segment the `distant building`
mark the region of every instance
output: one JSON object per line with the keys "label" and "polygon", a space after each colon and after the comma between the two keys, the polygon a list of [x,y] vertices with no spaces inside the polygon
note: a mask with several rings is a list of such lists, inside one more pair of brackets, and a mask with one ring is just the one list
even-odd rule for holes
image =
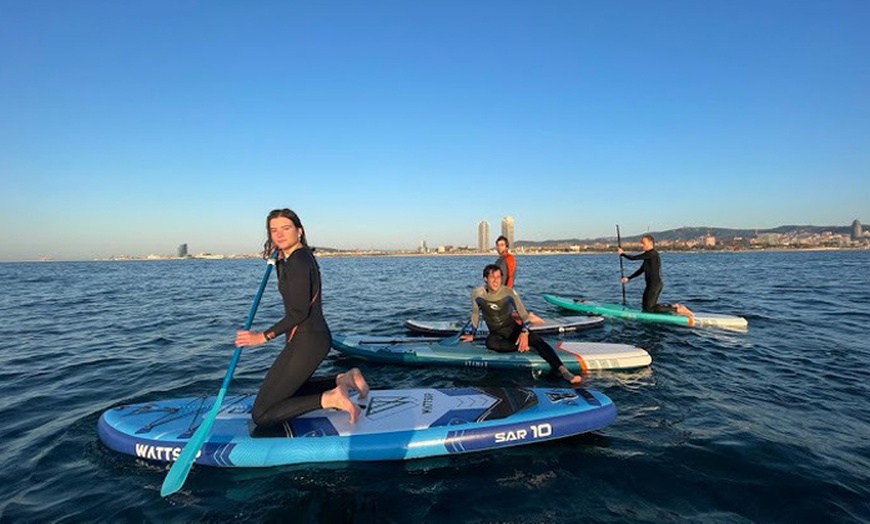
{"label": "distant building", "polygon": [[712,235],[709,234],[705,236],[704,243],[705,247],[715,247],[716,245],[716,237]]}
{"label": "distant building", "polygon": [[858,219],[855,219],[852,224],[851,239],[852,241],[856,241],[860,240],[863,235],[862,225]]}
{"label": "distant building", "polygon": [[478,225],[478,251],[485,252],[489,250],[489,224],[485,221],[481,221]]}
{"label": "distant building", "polygon": [[419,252],[422,253],[428,253],[429,251],[425,240],[424,240],[420,242]]}
{"label": "distant building", "polygon": [[509,246],[514,247],[514,219],[510,216],[505,216],[501,222],[501,235],[506,237],[508,240]]}
{"label": "distant building", "polygon": [[177,252],[177,257],[180,258],[187,258],[188,256],[188,245],[185,243],[178,245]]}

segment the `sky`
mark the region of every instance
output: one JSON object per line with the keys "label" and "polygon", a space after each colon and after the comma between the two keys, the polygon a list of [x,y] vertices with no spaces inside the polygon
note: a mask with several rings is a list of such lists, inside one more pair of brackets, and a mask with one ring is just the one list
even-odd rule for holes
{"label": "sky", "polygon": [[271,209],[289,207],[298,212],[312,245],[348,249],[412,249],[419,245],[477,245],[477,223],[488,220],[493,242],[503,216],[514,217],[516,240],[613,237],[617,223],[625,236],[686,226],[765,228],[788,224],[841,225],[870,220],[870,1],[804,0],[424,1],[227,1],[5,0],[0,18],[0,260],[83,259],[122,255],[172,254],[184,242],[192,253],[253,253],[265,241],[265,216]]}

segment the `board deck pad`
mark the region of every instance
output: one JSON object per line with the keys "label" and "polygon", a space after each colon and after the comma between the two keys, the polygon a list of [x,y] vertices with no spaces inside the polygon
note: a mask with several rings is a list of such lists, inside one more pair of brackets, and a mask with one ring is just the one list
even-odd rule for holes
{"label": "board deck pad", "polygon": [[[333,335],[333,347],[344,354],[368,360],[394,364],[500,368],[505,369],[550,369],[549,364],[533,350],[526,352],[499,353],[487,350],[483,341],[461,342],[454,345],[445,345],[437,340],[422,340],[412,337],[343,336]],[[574,373],[581,373],[593,370],[623,370],[649,366],[653,359],[644,349],[625,344],[567,341],[558,341],[551,343],[563,364]]]}
{"label": "board deck pad", "polygon": [[[226,397],[210,434],[196,460],[197,464],[225,467],[263,467],[314,462],[382,460],[403,460],[498,448],[561,438],[599,429],[611,423],[616,417],[616,407],[608,397],[594,390],[559,388],[430,388],[419,389],[372,390],[364,400],[353,394],[361,410],[357,423],[350,425],[347,413],[335,410],[317,410],[295,418],[278,427],[266,429],[256,428],[250,417],[254,394],[230,395]],[[112,450],[148,460],[173,462],[213,405],[215,397],[200,396],[119,406],[105,411],[98,421],[98,434],[103,443]]]}

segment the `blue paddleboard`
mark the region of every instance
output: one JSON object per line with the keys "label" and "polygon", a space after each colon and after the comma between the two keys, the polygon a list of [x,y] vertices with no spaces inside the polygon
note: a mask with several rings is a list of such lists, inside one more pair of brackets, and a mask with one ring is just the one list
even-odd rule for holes
{"label": "blue paddleboard", "polygon": [[[365,399],[353,398],[362,409],[357,423],[351,426],[347,413],[334,410],[319,410],[294,418],[280,427],[267,430],[255,427],[250,416],[254,394],[227,396],[210,434],[196,460],[198,464],[222,467],[263,467],[315,462],[401,460],[486,450],[562,438],[600,429],[614,421],[617,409],[608,397],[594,390],[550,388],[482,388],[452,388],[373,390]],[[105,411],[98,421],[98,434],[103,443],[112,450],[144,459],[163,462],[173,462],[211,407],[214,397],[203,396],[123,405]]]}

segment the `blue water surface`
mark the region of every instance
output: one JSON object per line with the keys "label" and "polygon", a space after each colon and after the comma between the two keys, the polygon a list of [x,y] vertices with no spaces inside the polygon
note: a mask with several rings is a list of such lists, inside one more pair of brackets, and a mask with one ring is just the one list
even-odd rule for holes
{"label": "blue water surface", "polygon": [[[562,440],[487,452],[405,462],[351,463],[244,470],[195,467],[181,492],[165,500],[158,493],[168,466],[110,452],[98,439],[95,425],[101,412],[117,404],[218,392],[229,361],[235,329],[241,328],[265,266],[256,260],[0,263],[0,334],[5,342],[0,350],[0,522],[220,522],[224,521],[345,522],[870,522],[870,252],[845,252],[663,253],[665,301],[679,301],[696,310],[745,316],[751,327],[744,333],[614,321],[566,338],[632,344],[646,348],[654,357],[651,368],[633,372],[596,372],[587,376],[585,385],[610,395],[620,410],[616,422],[601,431]],[[434,257],[322,258],[324,309],[334,333],[401,334],[404,319],[460,320],[468,315],[470,289],[481,282],[481,268],[495,257]],[[621,297],[618,263],[614,255],[519,256],[516,287],[531,310],[543,316],[568,315],[543,301],[543,293],[618,302]],[[534,378],[526,371],[388,366],[356,361],[332,351],[320,371],[331,374],[359,365],[374,388],[486,385],[523,386],[564,385],[553,377]],[[277,342],[243,352],[230,392],[254,391],[280,348]],[[253,325],[260,330],[280,318],[282,309],[273,279]],[[642,281],[628,284],[628,299],[639,305]]]}

